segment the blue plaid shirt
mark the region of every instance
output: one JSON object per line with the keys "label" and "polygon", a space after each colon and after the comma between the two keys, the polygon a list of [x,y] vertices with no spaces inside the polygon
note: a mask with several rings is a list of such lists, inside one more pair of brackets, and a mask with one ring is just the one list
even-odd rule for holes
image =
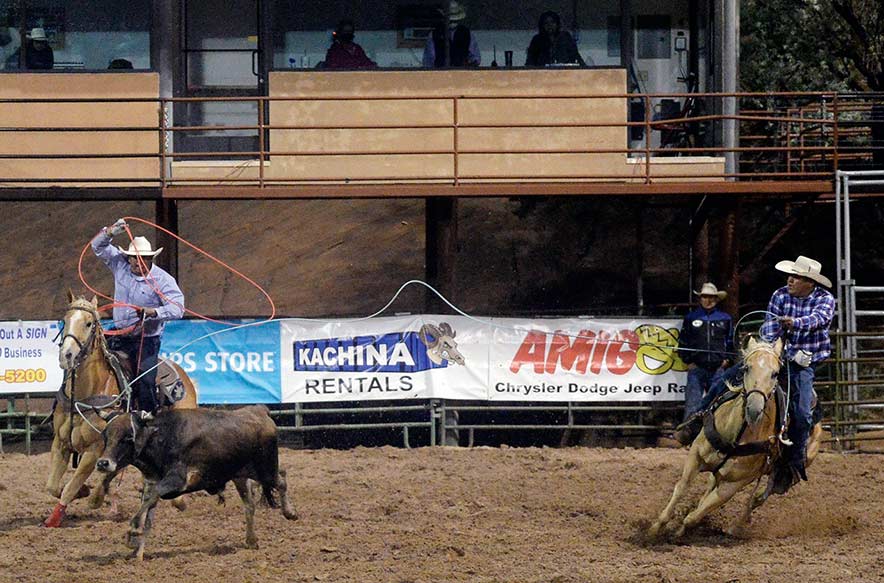
{"label": "blue plaid shirt", "polygon": [[[776,290],[771,297],[767,310],[779,317],[793,317],[793,327],[791,331],[783,330],[788,341],[786,358],[791,359],[799,349],[811,353],[813,363],[817,363],[827,358],[831,352],[829,332],[835,309],[834,295],[817,285],[808,297],[797,297],[790,295],[785,286]],[[769,315],[768,320],[762,328],[762,336],[768,339],[779,336],[780,324]]]}

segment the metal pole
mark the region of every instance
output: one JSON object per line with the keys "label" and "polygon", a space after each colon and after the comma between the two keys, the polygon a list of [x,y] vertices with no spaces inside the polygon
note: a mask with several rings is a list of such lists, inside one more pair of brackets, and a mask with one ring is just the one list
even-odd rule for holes
{"label": "metal pole", "polygon": [[[722,18],[722,92],[732,94],[738,91],[739,33],[739,0],[724,0]],[[722,110],[724,118],[722,126],[723,134],[723,147],[728,148],[735,148],[737,144],[737,124],[735,118],[737,111],[737,101],[735,96],[723,97]],[[731,150],[725,152],[725,173],[734,175],[738,170],[737,153]],[[733,176],[728,180],[736,180]]]}
{"label": "metal pole", "polygon": [[25,395],[25,431],[26,453],[27,455],[31,455],[31,420],[29,404],[29,395],[27,392]]}

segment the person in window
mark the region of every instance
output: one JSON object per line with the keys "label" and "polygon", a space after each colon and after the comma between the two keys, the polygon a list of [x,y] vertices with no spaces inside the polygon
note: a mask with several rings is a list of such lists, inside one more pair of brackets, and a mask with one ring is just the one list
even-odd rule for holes
{"label": "person in window", "polygon": [[15,69],[19,68],[19,59],[21,39],[17,29],[13,27],[8,27],[2,26],[0,29],[0,69]]}
{"label": "person in window", "polygon": [[25,64],[27,69],[46,70],[52,69],[54,65],[54,55],[53,50],[50,46],[44,29],[40,27],[34,27],[27,36],[28,41],[25,47]]}
{"label": "person in window", "polygon": [[[442,15],[446,17],[444,22],[439,23],[425,45],[422,62],[425,68],[459,67],[479,67],[481,60],[481,56],[475,36],[462,22],[466,19],[466,12],[459,2],[452,0],[447,12],[443,11]],[[444,33],[445,21],[449,24],[448,47],[448,59],[446,63],[446,41]]]}
{"label": "person in window", "polygon": [[533,67],[543,67],[558,64],[576,64],[582,66],[587,66],[580,54],[573,38],[567,31],[561,30],[561,20],[558,14],[552,11],[547,11],[540,16],[538,28],[539,32],[532,39],[527,50],[526,66]]}
{"label": "person in window", "polygon": [[338,24],[333,36],[333,42],[326,54],[323,68],[332,69],[357,69],[376,68],[377,64],[368,57],[360,45],[354,42],[355,28],[353,21],[349,19],[342,19]]}

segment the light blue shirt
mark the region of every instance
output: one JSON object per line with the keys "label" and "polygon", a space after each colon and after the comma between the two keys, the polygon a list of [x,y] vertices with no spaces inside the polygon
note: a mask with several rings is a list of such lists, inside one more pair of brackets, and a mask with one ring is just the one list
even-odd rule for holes
{"label": "light blue shirt", "polygon": [[[115,286],[114,298],[115,302],[156,309],[156,316],[145,319],[144,336],[159,336],[162,332],[166,321],[183,318],[184,310],[184,296],[174,278],[168,272],[153,264],[147,278],[135,275],[130,268],[127,255],[111,243],[111,237],[102,231],[92,240],[92,247],[96,255],[109,267],[113,274]],[[134,309],[127,306],[118,306],[113,308],[113,317],[116,328],[121,329],[141,322]]]}

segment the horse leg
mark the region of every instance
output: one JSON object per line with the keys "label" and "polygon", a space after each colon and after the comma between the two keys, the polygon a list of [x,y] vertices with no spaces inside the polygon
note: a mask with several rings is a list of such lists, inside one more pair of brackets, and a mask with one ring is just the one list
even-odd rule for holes
{"label": "horse leg", "polygon": [[84,483],[92,472],[100,454],[91,448],[82,454],[78,467],[68,482],[62,490],[59,501],[48,518],[43,522],[43,526],[48,527],[56,527],[60,526],[66,514],[66,507],[75,499],[87,497],[91,489]]}
{"label": "horse leg", "polygon": [[648,530],[648,535],[652,537],[658,536],[661,530],[669,521],[672,517],[677,504],[691,482],[695,477],[699,471],[699,456],[695,447],[692,447],[684,466],[681,478],[676,484],[670,499],[667,505],[660,514],[657,519]]}
{"label": "horse leg", "polygon": [[678,537],[682,536],[686,529],[693,527],[701,521],[706,515],[720,507],[733,497],[739,490],[752,481],[756,477],[751,477],[734,482],[725,482],[718,480],[717,486],[701,499],[696,509],[689,513],[684,519],[675,534]]}
{"label": "horse leg", "polygon": [[820,424],[818,423],[812,427],[810,435],[808,439],[806,454],[806,466],[808,468],[819,452],[821,444],[822,429]]}
{"label": "horse leg", "polygon": [[51,448],[50,470],[46,485],[47,490],[51,496],[58,498],[61,496],[62,488],[61,481],[69,463],[71,451],[57,434],[53,440]]}
{"label": "horse leg", "polygon": [[244,507],[246,525],[246,547],[252,549],[258,549],[258,544],[254,529],[254,523],[255,503],[247,478],[237,478],[234,483],[241,499]]}
{"label": "horse leg", "polygon": [[741,537],[745,536],[747,528],[751,521],[751,513],[756,507],[755,502],[759,495],[759,489],[761,478],[759,477],[755,482],[747,499],[742,514],[734,525],[727,530],[728,534],[737,537]]}

